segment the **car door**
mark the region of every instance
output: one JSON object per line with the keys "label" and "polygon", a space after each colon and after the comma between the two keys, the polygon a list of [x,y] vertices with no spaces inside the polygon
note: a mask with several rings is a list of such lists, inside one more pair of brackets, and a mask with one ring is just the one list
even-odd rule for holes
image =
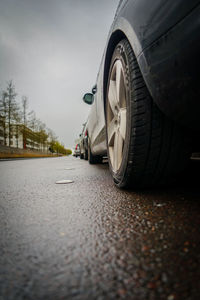
{"label": "car door", "polygon": [[98,155],[105,154],[106,152],[106,140],[105,121],[104,105],[103,90],[103,65],[101,64],[97,79],[97,84],[96,89],[95,100],[96,114],[97,118],[96,119],[96,123],[94,133],[93,148],[93,152]]}

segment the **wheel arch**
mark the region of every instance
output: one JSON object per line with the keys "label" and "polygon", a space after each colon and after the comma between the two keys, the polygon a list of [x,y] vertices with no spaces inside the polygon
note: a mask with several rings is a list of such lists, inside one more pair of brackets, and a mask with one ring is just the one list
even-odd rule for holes
{"label": "wheel arch", "polygon": [[110,37],[107,47],[105,57],[104,69],[103,80],[103,90],[104,106],[104,110],[105,112],[106,95],[107,89],[107,85],[109,73],[110,64],[114,50],[116,46],[122,39],[127,38],[123,31],[119,30],[114,31]]}
{"label": "wheel arch", "polygon": [[130,24],[129,21],[122,17],[118,19],[118,20],[114,25],[113,29],[112,30],[112,34],[110,35],[106,50],[104,62],[103,84],[104,109],[105,112],[105,106],[107,87],[107,83],[109,74],[109,70],[110,64],[114,50],[117,44],[123,39],[127,39],[131,46],[135,54],[136,58],[138,57],[142,50],[142,47],[141,42],[133,28],[133,24]]}

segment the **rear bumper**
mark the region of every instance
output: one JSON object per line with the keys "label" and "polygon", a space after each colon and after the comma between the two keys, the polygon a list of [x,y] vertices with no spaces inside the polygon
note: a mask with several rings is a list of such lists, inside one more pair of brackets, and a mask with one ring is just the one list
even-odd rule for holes
{"label": "rear bumper", "polygon": [[179,23],[171,29],[142,52],[138,58],[138,62],[140,66],[145,81],[154,100],[161,110],[165,114],[176,121],[191,128],[200,129],[200,124],[199,120],[200,112],[200,6],[198,6],[187,16]]}

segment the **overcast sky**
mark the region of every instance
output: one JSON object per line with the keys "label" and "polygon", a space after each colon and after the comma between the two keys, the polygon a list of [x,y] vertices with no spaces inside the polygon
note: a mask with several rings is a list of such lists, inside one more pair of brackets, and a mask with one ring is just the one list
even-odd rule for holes
{"label": "overcast sky", "polygon": [[12,79],[15,85],[18,99],[21,103],[21,95],[27,95],[29,102],[29,109],[36,111],[36,116],[55,132],[59,139],[59,141],[64,143],[66,147],[72,147],[82,128],[82,124],[86,121],[90,108],[81,100],[84,93],[90,91],[95,82],[110,26],[113,20],[114,16],[119,0],[0,0],[0,89],[5,88],[8,80]]}

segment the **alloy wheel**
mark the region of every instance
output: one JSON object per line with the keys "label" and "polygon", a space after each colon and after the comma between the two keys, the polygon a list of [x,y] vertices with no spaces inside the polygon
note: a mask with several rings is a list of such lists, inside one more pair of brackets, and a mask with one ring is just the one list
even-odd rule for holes
{"label": "alloy wheel", "polygon": [[110,77],[108,92],[108,96],[107,119],[107,126],[108,146],[109,154],[112,167],[114,172],[118,171],[120,167],[122,162],[124,146],[126,134],[127,111],[126,100],[126,91],[125,87],[123,67],[121,62],[118,58],[113,65]]}

